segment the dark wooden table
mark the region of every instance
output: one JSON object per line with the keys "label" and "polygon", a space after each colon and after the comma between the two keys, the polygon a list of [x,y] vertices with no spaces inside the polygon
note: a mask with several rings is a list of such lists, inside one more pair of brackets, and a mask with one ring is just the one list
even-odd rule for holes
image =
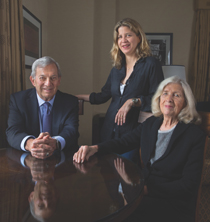
{"label": "dark wooden table", "polygon": [[34,158],[29,154],[10,148],[0,150],[0,221],[5,222],[27,222],[36,221],[34,217],[45,219],[41,221],[62,222],[68,221],[77,222],[108,221],[122,221],[135,210],[142,198],[143,188],[143,179],[141,171],[135,164],[117,155],[93,156],[90,161],[83,164],[77,164],[72,161],[72,154],[57,153],[45,160],[39,160]]}

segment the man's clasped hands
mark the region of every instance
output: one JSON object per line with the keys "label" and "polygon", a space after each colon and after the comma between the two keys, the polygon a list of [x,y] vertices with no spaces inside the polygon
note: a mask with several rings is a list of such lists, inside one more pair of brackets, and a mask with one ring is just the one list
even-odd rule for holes
{"label": "man's clasped hands", "polygon": [[47,157],[51,156],[56,149],[56,139],[52,138],[49,133],[45,132],[44,133],[40,133],[40,135],[36,138],[29,138],[26,142],[26,144],[25,149],[31,152],[31,155],[36,158],[43,159],[47,158]]}

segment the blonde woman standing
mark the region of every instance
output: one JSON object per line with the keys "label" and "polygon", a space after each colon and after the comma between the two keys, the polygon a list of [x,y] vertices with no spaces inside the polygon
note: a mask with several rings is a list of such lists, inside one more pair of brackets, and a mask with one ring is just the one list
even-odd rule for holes
{"label": "blonde woman standing", "polygon": [[146,112],[151,112],[151,99],[163,77],[162,68],[159,62],[155,58],[151,56],[151,51],[146,36],[139,23],[132,19],[126,18],[117,23],[114,29],[114,33],[113,46],[111,50],[111,55],[113,62],[113,67],[107,80],[100,93],[96,93],[77,95],[78,98],[88,101],[92,104],[101,104],[106,102],[111,98],[111,103],[107,111],[101,132],[101,141],[106,141],[115,138],[120,138],[125,134],[138,126],[138,119],[140,110]]}

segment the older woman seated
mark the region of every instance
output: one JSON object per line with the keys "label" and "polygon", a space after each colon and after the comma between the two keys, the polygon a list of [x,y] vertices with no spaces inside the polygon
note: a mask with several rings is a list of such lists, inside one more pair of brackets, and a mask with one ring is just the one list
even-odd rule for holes
{"label": "older woman seated", "polygon": [[196,199],[202,172],[204,144],[205,142],[205,135],[195,124],[200,123],[200,118],[195,108],[194,97],[188,83],[175,76],[161,82],[152,100],[152,111],[154,116],[149,118],[135,129],[120,139],[108,141],[94,146],[81,146],[78,152],[74,154],[73,160],[79,163],[89,159],[95,152],[102,153],[114,152],[119,154],[129,151],[138,144],[140,148],[143,166],[143,170],[145,181],[144,198],[140,205],[127,221],[164,221],[189,222],[194,221]]}

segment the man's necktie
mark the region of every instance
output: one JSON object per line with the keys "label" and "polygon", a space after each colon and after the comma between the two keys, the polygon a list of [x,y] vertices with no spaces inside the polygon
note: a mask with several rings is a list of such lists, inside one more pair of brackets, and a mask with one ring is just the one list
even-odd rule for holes
{"label": "man's necktie", "polygon": [[46,102],[42,105],[44,106],[43,121],[43,132],[48,132],[51,136],[51,131],[52,119],[52,115],[50,109],[51,104],[48,102]]}

